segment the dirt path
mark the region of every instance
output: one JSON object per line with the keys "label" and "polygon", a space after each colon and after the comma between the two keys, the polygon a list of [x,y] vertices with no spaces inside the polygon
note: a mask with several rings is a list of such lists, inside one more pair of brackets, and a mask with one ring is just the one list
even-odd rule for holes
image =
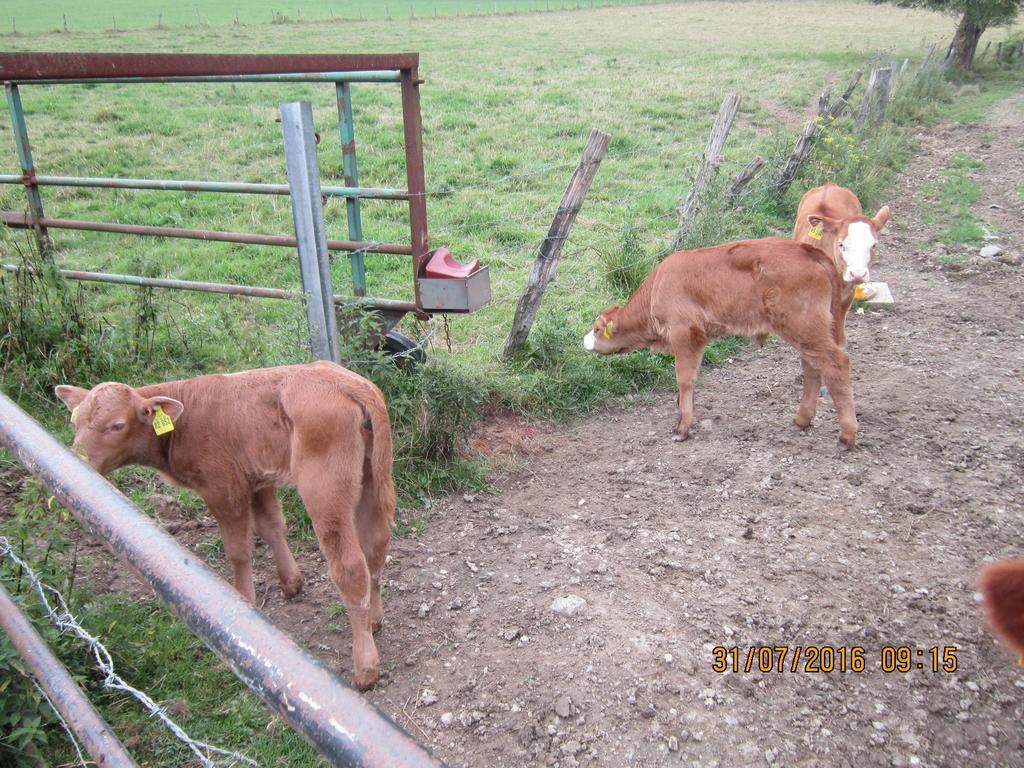
{"label": "dirt path", "polygon": [[[861,435],[857,452],[840,452],[830,400],[806,435],[790,426],[800,396],[796,353],[781,345],[742,354],[731,364],[703,375],[698,387],[695,439],[679,445],[670,441],[674,396],[661,393],[651,405],[614,409],[567,432],[540,436],[525,468],[502,484],[498,497],[451,499],[438,506],[424,535],[395,542],[381,651],[396,666],[371,698],[453,766],[592,765],[808,766],[815,765],[1024,766],[1024,669],[984,629],[975,595],[976,570],[989,558],[1024,554],[1024,390],[1024,268],[979,258],[953,270],[942,267],[932,233],[919,223],[923,191],[958,151],[987,162],[975,175],[985,196],[974,210],[1012,252],[1024,245],[1024,207],[1015,187],[1024,179],[1024,111],[1009,101],[981,126],[944,126],[921,136],[922,152],[901,180],[874,274],[894,287],[897,309],[850,317],[849,334]],[[713,646],[824,646],[865,648],[865,672],[818,674],[799,671],[715,674],[711,667]],[[911,646],[926,669],[886,673],[879,668],[882,646]],[[957,672],[930,672],[932,647],[956,647]],[[347,633],[316,633],[312,642],[342,649],[337,661],[345,669]],[[572,595],[586,601],[571,617],[551,611],[554,600]]]}
{"label": "dirt path", "polygon": [[[541,431],[521,469],[492,497],[456,497],[437,504],[425,533],[395,541],[387,574],[386,623],[378,641],[388,672],[369,697],[452,766],[590,765],[595,766],[1024,766],[1024,669],[986,632],[975,596],[976,570],[988,559],[1024,553],[1024,392],[1020,386],[1024,365],[1024,207],[1016,189],[1024,177],[1024,111],[1008,101],[982,126],[943,126],[921,135],[922,152],[901,180],[873,276],[890,282],[898,301],[896,310],[851,316],[848,328],[861,430],[858,451],[840,452],[832,402],[824,400],[814,429],[802,434],[790,425],[799,398],[799,363],[792,349],[776,344],[748,352],[700,378],[693,439],[681,445],[669,440],[675,409],[673,393],[660,393],[649,404],[615,408],[568,431]],[[1010,264],[978,257],[949,269],[919,213],[925,191],[958,151],[987,162],[975,175],[984,193],[975,213],[1002,235]],[[257,563],[258,589],[270,617],[345,676],[350,672],[348,623],[330,611],[339,601],[316,550],[297,553],[308,584],[298,600],[281,600],[269,555],[263,549]],[[788,646],[785,672],[717,673],[711,669],[714,646],[746,648]],[[822,674],[790,670],[796,646],[862,647],[865,671]],[[212,520],[187,520],[168,495],[164,523],[191,545],[216,530]],[[879,667],[883,646],[911,646],[926,669],[885,673]],[[931,672],[931,647],[955,647],[956,672]],[[121,578],[111,587],[137,589]]]}

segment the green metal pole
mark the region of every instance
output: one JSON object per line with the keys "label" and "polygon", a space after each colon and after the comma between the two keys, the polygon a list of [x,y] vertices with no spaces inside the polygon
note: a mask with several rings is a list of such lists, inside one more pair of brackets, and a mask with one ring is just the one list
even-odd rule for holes
{"label": "green metal pole", "polygon": [[16,84],[5,83],[7,99],[12,119],[12,125],[18,157],[24,176],[30,214],[40,251],[43,255],[49,257],[51,253],[51,246],[47,230],[40,223],[44,215],[40,193],[35,181],[35,172],[20,94]]}
{"label": "green metal pole", "polygon": [[[358,186],[358,176],[350,83],[340,81],[336,86],[343,157],[343,172],[346,185]],[[358,296],[365,296],[367,291],[364,252],[357,251],[350,254],[350,260],[354,294]],[[362,230],[359,198],[346,198],[348,230],[350,239],[357,238],[362,242]]]}

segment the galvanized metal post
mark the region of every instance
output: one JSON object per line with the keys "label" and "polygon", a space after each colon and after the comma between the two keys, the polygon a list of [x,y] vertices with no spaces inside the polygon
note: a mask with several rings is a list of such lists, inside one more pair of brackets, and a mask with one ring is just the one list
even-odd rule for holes
{"label": "galvanized metal post", "polygon": [[[336,87],[343,158],[343,172],[346,185],[358,186],[358,176],[350,84],[346,82],[338,82]],[[350,254],[350,260],[354,295],[362,297],[367,293],[364,253],[357,251]],[[359,241],[363,240],[359,198],[349,197],[346,201],[348,231],[350,239]]]}
{"label": "galvanized metal post", "polygon": [[36,174],[29,141],[20,94],[17,84],[8,82],[5,85],[9,109],[12,119],[12,126],[19,160],[23,173],[23,182],[25,186],[33,226],[41,253],[48,256],[51,250],[48,234],[44,226],[40,223],[44,216],[41,198],[35,178]]}
{"label": "galvanized metal post", "polygon": [[303,288],[305,294],[312,350],[317,358],[340,362],[333,302],[333,291],[325,228],[311,104],[305,101],[281,103],[280,107],[287,168]]}
{"label": "galvanized metal post", "polygon": [[30,669],[34,678],[98,766],[106,768],[139,768],[135,762],[56,656],[49,649],[45,641],[35,630],[5,589],[0,584],[0,625]]}
{"label": "galvanized metal post", "polygon": [[428,237],[420,107],[418,87],[420,83],[416,67],[401,70],[401,83],[407,182],[409,202],[413,276],[416,305],[422,307],[419,280],[422,266],[429,249]]}

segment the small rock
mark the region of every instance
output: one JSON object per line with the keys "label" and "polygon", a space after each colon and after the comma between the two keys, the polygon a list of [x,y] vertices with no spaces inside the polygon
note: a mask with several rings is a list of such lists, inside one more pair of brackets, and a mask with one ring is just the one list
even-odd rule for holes
{"label": "small rock", "polygon": [[674,736],[669,736],[667,740],[667,747],[670,752],[677,752],[679,748],[678,739]]}
{"label": "small rock", "polygon": [[1005,252],[996,257],[996,260],[1001,263],[1010,266],[1020,266],[1022,263],[1022,257],[1020,253],[1012,252]]}
{"label": "small rock", "polygon": [[521,629],[518,627],[510,627],[502,630],[500,634],[506,640],[510,642],[515,640],[520,635]]}
{"label": "small rock", "polygon": [[451,726],[455,719],[455,715],[451,712],[445,712],[440,716],[440,720],[442,724],[446,726]]}
{"label": "small rock", "polygon": [[554,703],[554,710],[557,715],[563,719],[568,718],[572,715],[572,706],[570,698],[566,695],[563,694],[556,699]]}
{"label": "small rock", "polygon": [[419,703],[423,706],[428,706],[432,705],[438,701],[438,697],[432,689],[426,688],[422,690],[419,699]]}
{"label": "small rock", "polygon": [[575,755],[582,750],[582,746],[578,740],[570,739],[561,745],[561,751],[570,755]]}
{"label": "small rock", "polygon": [[991,243],[982,247],[979,252],[980,256],[987,258],[994,258],[1003,253],[1003,248],[997,244]]}
{"label": "small rock", "polygon": [[424,618],[429,614],[430,608],[426,603],[422,603],[419,608],[418,613],[419,618]]}
{"label": "small rock", "polygon": [[565,597],[556,598],[549,606],[549,610],[557,614],[565,616],[573,616],[581,609],[586,606],[586,600],[578,596],[573,595],[569,595]]}

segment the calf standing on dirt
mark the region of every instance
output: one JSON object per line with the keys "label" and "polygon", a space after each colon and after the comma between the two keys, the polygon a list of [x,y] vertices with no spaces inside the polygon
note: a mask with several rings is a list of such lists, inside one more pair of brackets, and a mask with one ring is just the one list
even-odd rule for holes
{"label": "calf standing on dirt", "polygon": [[[583,341],[585,349],[602,354],[621,353],[643,348],[674,354],[679,397],[679,418],[673,439],[685,440],[693,418],[693,387],[705,346],[710,339],[727,335],[763,337],[772,331],[799,350],[806,378],[811,370],[824,379],[837,408],[841,442],[851,448],[855,445],[857,425],[849,376],[849,359],[837,338],[842,286],[839,275],[826,255],[813,247],[778,237],[729,243],[702,249],[673,253],[654,269],[624,307],[615,306],[602,312]],[[795,422],[800,428],[808,427],[814,417],[817,399],[808,400],[806,389]]]}
{"label": "calf standing on dirt", "polygon": [[[852,304],[857,286],[870,280],[869,269],[878,240],[878,236],[889,220],[890,210],[886,205],[871,218],[864,216],[860,202],[854,193],[830,181],[822,186],[810,190],[802,197],[796,217],[793,239],[822,249],[833,261],[843,281],[842,308],[838,326],[840,343],[845,345],[845,319]],[[809,384],[805,378],[805,388]],[[820,388],[820,380],[815,386]]]}
{"label": "calf standing on dirt", "polygon": [[62,384],[54,392],[71,410],[75,433],[74,444],[100,474],[133,463],[155,468],[170,483],[193,490],[203,498],[218,523],[226,554],[232,565],[235,588],[252,603],[255,599],[252,570],[253,530],[272,548],[283,593],[290,598],[301,590],[302,578],[285,538],[285,523],[276,491],[278,484],[297,487],[309,514],[332,578],[342,595],[352,627],[354,684],[365,689],[379,678],[379,656],[373,637],[383,621],[380,581],[396,505],[392,474],[392,439],[384,396],[372,382],[338,365],[324,362],[207,376],[135,388],[117,382],[102,383],[89,390]]}

